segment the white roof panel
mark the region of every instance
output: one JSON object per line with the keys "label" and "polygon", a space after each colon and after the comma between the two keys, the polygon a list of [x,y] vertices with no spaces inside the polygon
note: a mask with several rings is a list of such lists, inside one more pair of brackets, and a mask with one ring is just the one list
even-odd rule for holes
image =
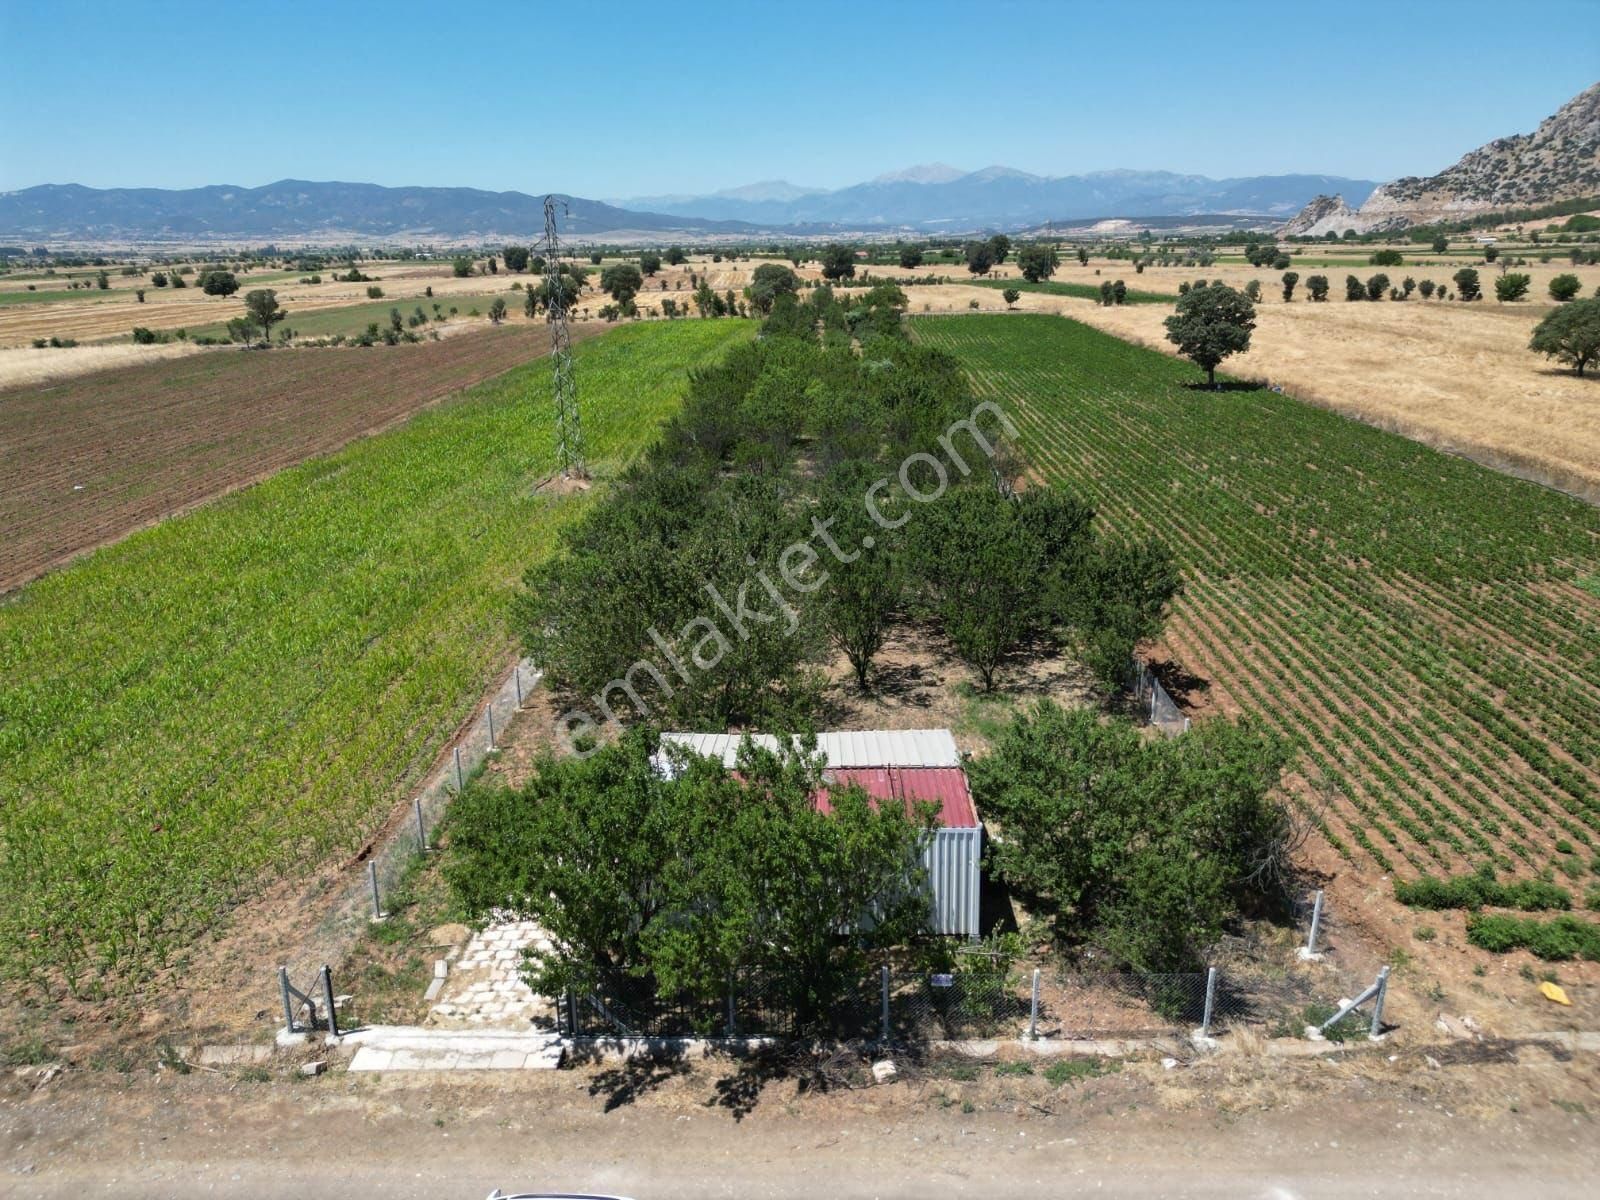
{"label": "white roof panel", "polygon": [[[818,734],[818,751],[824,755],[829,768],[896,766],[905,767],[957,767],[962,765],[961,755],[948,728],[919,730],[849,731],[826,732]],[[662,733],[662,742],[680,745],[698,755],[719,759],[728,767],[734,766],[743,735],[676,732]],[[770,749],[777,749],[777,739],[771,735],[751,734],[753,741]]]}

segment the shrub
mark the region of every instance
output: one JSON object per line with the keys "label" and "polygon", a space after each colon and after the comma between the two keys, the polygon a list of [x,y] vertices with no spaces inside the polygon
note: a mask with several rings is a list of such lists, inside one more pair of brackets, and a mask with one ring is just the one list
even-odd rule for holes
{"label": "shrub", "polygon": [[1390,286],[1389,277],[1383,273],[1377,273],[1367,280],[1365,286],[1366,299],[1370,301],[1378,301],[1383,298]]}
{"label": "shrub", "polygon": [[1284,302],[1291,302],[1294,290],[1299,280],[1299,274],[1291,270],[1285,272],[1282,276],[1282,293]]}
{"label": "shrub", "polygon": [[1366,288],[1356,276],[1348,275],[1346,281],[1346,301],[1362,301],[1366,299]]}
{"label": "shrub", "polygon": [[1436,286],[1431,279],[1424,279],[1418,284],[1418,289],[1420,293],[1425,300],[1431,298],[1435,291]]}
{"label": "shrub", "polygon": [[1481,291],[1479,273],[1474,268],[1463,268],[1455,273],[1452,277],[1459,298],[1464,301],[1473,301],[1481,298]]}
{"label": "shrub", "polygon": [[1251,280],[1246,285],[1244,291],[1246,296],[1253,302],[1259,302],[1261,295],[1261,285],[1259,280]]}
{"label": "shrub", "polygon": [[132,339],[135,344],[145,345],[154,344],[163,339],[154,331],[145,327],[134,327],[132,331]]}
{"label": "shrub", "polygon": [[381,299],[384,295],[383,289],[379,286],[373,285],[366,288],[366,294],[369,299]]}
{"label": "shrub", "polygon": [[1569,273],[1554,276],[1549,282],[1548,291],[1551,298],[1559,302],[1566,302],[1575,298],[1581,289],[1581,285],[1578,277]]}
{"label": "shrub", "polygon": [[1052,1062],[1043,1072],[1044,1077],[1052,1086],[1059,1087],[1069,1082],[1075,1082],[1121,1071],[1121,1061],[1116,1059],[1101,1059],[1089,1057],[1073,1057]]}
{"label": "shrub", "polygon": [[[1335,1024],[1323,1030],[1322,1035],[1328,1042],[1343,1043],[1352,1039],[1366,1036],[1369,1031],[1369,1020],[1357,1012],[1352,1012]],[[1307,1006],[1303,1013],[1303,1021],[1306,1026],[1319,1027],[1336,1013],[1337,1009],[1330,1005],[1322,1003],[1314,1003]]]}
{"label": "shrub", "polygon": [[1516,949],[1526,949],[1543,961],[1562,961],[1579,958],[1589,961],[1600,961],[1600,927],[1570,914],[1556,917],[1546,921],[1495,914],[1477,914],[1467,920],[1467,936],[1470,944],[1494,953],[1504,953]]}
{"label": "shrub", "polygon": [[1002,296],[1008,307],[1014,307],[1016,303],[1020,298],[1021,292],[1014,288],[1007,288],[1002,292]]}
{"label": "shrub", "polygon": [[1495,279],[1495,291],[1498,302],[1511,302],[1523,299],[1527,294],[1531,285],[1531,277],[1524,273],[1507,273]]}
{"label": "shrub", "polygon": [[1403,265],[1403,256],[1399,250],[1391,248],[1385,248],[1374,252],[1369,258],[1369,265],[1386,266],[1398,266]]}
{"label": "shrub", "polygon": [[1395,899],[1411,907],[1434,910],[1473,909],[1484,907],[1514,908],[1525,911],[1565,910],[1571,908],[1571,894],[1564,889],[1541,880],[1528,880],[1506,883],[1497,882],[1492,868],[1485,866],[1473,874],[1442,879],[1425,875],[1413,882],[1397,880],[1394,885]]}

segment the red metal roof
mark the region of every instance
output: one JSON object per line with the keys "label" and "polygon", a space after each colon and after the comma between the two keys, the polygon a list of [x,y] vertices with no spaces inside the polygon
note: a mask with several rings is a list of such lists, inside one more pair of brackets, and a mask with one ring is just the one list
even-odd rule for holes
{"label": "red metal roof", "polygon": [[[979,822],[964,771],[961,767],[872,767],[868,768],[837,768],[826,771],[825,780],[837,786],[858,785],[874,800],[892,799],[900,801],[909,812],[916,802],[931,802],[939,808],[939,824],[949,828],[976,828]],[[817,792],[816,803],[821,812],[830,812],[827,788]]]}

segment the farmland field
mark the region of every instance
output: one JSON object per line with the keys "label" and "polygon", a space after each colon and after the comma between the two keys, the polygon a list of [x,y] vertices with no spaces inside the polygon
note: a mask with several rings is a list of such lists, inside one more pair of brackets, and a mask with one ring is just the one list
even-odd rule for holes
{"label": "farmland field", "polygon": [[1191,365],[1050,315],[918,319],[915,335],[960,357],[982,396],[1008,406],[1036,477],[1085,493],[1112,528],[1166,538],[1185,565],[1186,593],[1176,605],[1163,648],[1176,664],[1211,687],[1193,686],[1189,699],[1227,710],[1242,709],[1303,742],[1300,796],[1330,795],[1323,830],[1334,849],[1352,861],[1409,874],[1490,862],[1527,876],[1554,864],[1564,875],[1589,880],[1600,832],[1600,516],[1588,505],[1267,390],[1204,391]]}
{"label": "farmland field", "polygon": [[[336,852],[359,848],[464,718],[511,647],[502,608],[522,569],[551,548],[555,529],[583,506],[532,491],[553,468],[547,369],[536,362],[478,386],[394,430],[274,475],[270,480],[142,532],[28,586],[0,606],[0,978],[88,990],[138,983],[270,877],[308,871]],[[642,323],[587,342],[576,350],[589,460],[602,480],[646,444],[680,399],[688,372],[750,334],[744,321]]]}
{"label": "farmland field", "polygon": [[[977,279],[960,281],[976,286],[1002,290],[1015,289],[1021,292],[1072,297],[1099,301],[1101,296],[1100,282],[1068,282],[1052,280],[1035,283],[1022,278],[989,280]],[[1137,283],[1128,285],[1125,304],[1174,304],[1178,295],[1139,289]],[[1118,273],[1134,276],[1132,270]],[[1115,282],[1111,276],[1107,276],[1105,282]]]}
{"label": "farmland field", "polygon": [[159,518],[392,422],[452,390],[478,382],[544,352],[548,344],[544,330],[522,327],[391,348],[246,352],[220,350],[105,372],[26,390],[0,391],[0,525],[8,534],[0,547],[0,591],[15,587],[54,563]]}

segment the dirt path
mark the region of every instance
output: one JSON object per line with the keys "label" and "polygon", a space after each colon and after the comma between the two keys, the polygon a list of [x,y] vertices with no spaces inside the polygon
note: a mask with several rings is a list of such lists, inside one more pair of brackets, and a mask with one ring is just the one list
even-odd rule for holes
{"label": "dirt path", "polygon": [[1056,1088],[1038,1076],[957,1081],[923,1077],[862,1091],[803,1091],[791,1080],[765,1081],[727,1065],[464,1075],[247,1079],[222,1075],[67,1075],[31,1094],[12,1079],[0,1085],[0,1193],[20,1199],[103,1193],[126,1197],[482,1197],[493,1187],[596,1190],[643,1198],[973,1196],[1276,1197],[1590,1195],[1597,1132],[1594,1056],[1563,1062],[1542,1048],[1469,1064],[1367,1053],[1359,1061],[1258,1063],[1248,1071],[1213,1060],[1165,1071],[1159,1062],[1130,1064],[1117,1074]]}

